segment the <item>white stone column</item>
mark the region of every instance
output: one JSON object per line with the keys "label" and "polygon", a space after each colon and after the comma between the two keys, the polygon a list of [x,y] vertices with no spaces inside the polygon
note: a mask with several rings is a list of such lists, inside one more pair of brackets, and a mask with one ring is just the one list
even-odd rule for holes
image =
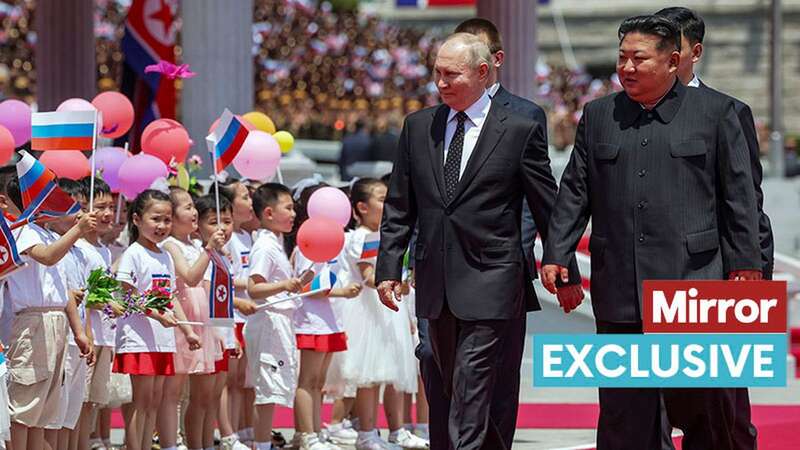
{"label": "white stone column", "polygon": [[39,111],[53,111],[64,99],[78,97],[91,101],[96,93],[96,62],[94,28],[94,0],[37,0],[34,22],[37,39],[35,47],[36,94]]}
{"label": "white stone column", "polygon": [[505,54],[505,61],[500,73],[500,82],[511,92],[519,96],[532,99],[535,92],[535,67],[538,50],[536,33],[537,27],[537,0],[477,0],[477,16],[481,17],[492,21],[498,28],[502,37]]}
{"label": "white stone column", "polygon": [[252,51],[252,34],[253,0],[193,0],[181,2],[182,32],[181,36],[182,62],[190,64],[191,70],[197,73],[196,77],[184,80],[181,96],[181,120],[195,143],[191,151],[207,160],[207,149],[205,140],[210,124],[227,108],[237,115],[253,110],[254,100],[254,73]]}

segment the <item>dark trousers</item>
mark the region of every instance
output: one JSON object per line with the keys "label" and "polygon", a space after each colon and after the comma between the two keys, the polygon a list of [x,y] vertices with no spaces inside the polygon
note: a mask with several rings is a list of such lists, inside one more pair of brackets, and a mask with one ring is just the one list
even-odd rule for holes
{"label": "dark trousers", "polygon": [[[524,348],[526,325],[525,318],[508,320],[504,332],[504,341],[499,350],[498,370],[502,375],[502,382],[495,384],[490,411],[506,448],[511,448],[515,432],[519,401],[520,379],[520,369]],[[444,394],[441,374],[434,358],[426,319],[419,319],[418,327],[420,341],[415,353],[420,362],[421,372],[429,406],[430,438],[431,450],[452,450],[448,432],[449,400]]]}
{"label": "dark trousers", "polygon": [[491,406],[494,389],[499,375],[498,366],[500,359],[500,349],[503,343],[503,332],[507,324],[505,320],[488,320],[466,321],[456,318],[445,305],[439,317],[429,321],[429,329],[434,358],[441,374],[444,395],[449,398],[448,431],[451,445],[453,450],[503,450],[507,448],[498,428],[496,418],[491,415]]}
{"label": "dark trousers", "polygon": [[[744,399],[738,399],[737,389],[719,388],[673,388],[665,389],[643,388],[599,388],[600,416],[598,423],[597,450],[634,450],[663,448],[665,425],[663,413],[667,413],[669,424],[683,430],[682,449],[687,450],[751,450],[755,448],[754,432],[751,444],[747,439],[737,438],[736,425],[737,409],[744,408]],[[617,323],[597,321],[597,334],[637,334],[642,332],[641,323]],[[749,399],[746,412],[741,410],[742,418],[745,413],[749,424]]]}

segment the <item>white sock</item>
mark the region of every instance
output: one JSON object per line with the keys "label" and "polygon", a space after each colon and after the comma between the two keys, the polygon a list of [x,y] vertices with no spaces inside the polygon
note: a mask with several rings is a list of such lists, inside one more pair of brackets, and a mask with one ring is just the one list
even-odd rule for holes
{"label": "white sock", "polygon": [[272,446],[271,442],[256,442],[255,445],[256,450],[271,450]]}
{"label": "white sock", "polygon": [[[252,427],[248,427],[243,430],[246,436],[242,439],[245,440],[252,441],[255,439],[254,436],[254,431]],[[240,436],[241,438],[241,433]]]}
{"label": "white sock", "polygon": [[177,450],[176,446],[171,446],[173,447],[162,447],[162,449],[160,450]]}
{"label": "white sock", "polygon": [[414,430],[414,424],[412,423],[407,423],[403,425],[403,429],[404,428],[409,431],[413,432]]}
{"label": "white sock", "polygon": [[398,433],[404,428],[402,428],[392,431],[390,431],[389,439],[391,439],[397,437]]}

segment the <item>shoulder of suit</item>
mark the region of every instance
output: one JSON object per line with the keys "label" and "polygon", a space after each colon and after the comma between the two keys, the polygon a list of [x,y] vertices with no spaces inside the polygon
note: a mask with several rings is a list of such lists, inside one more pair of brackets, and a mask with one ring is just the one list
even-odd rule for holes
{"label": "shoulder of suit", "polygon": [[749,111],[750,109],[749,105],[735,97],[723,92],[717,90],[711,87],[704,83],[703,82],[697,90],[700,91],[707,96],[717,99],[719,101],[724,103],[728,101],[733,102],[736,111],[739,112],[745,110]]}
{"label": "shoulder of suit", "polygon": [[406,122],[416,122],[421,120],[426,121],[430,120],[431,117],[435,115],[439,108],[446,107],[446,106],[442,104],[437,105],[433,106],[422,109],[411,113],[406,116]]}
{"label": "shoulder of suit", "polygon": [[587,114],[591,111],[602,110],[614,107],[616,98],[621,95],[624,95],[624,91],[618,91],[592,100],[588,102],[584,105],[584,114]]}

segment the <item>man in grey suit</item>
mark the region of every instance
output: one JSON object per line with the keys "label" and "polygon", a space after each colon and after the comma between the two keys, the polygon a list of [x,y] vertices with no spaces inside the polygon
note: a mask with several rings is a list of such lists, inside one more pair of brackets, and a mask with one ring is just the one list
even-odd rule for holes
{"label": "man in grey suit", "polygon": [[[593,309],[598,333],[642,333],[642,281],[650,279],[721,279],[754,280],[762,278],[758,233],[758,212],[749,152],[732,100],[705,90],[687,88],[676,78],[680,59],[680,30],[674,22],[661,16],[640,16],[627,19],[620,25],[617,70],[624,91],[587,103],[577,129],[575,147],[561,181],[558,197],[551,217],[549,238],[546,242],[541,281],[550,290],[556,290],[555,281],[567,274],[566,263],[573,254],[590,217],[593,221],[590,242],[592,274],[591,287]],[[661,390],[671,422],[684,431],[683,449],[736,449],[731,435],[735,416],[734,400],[725,389],[683,389],[601,388],[597,450],[651,449],[661,447]]]}

